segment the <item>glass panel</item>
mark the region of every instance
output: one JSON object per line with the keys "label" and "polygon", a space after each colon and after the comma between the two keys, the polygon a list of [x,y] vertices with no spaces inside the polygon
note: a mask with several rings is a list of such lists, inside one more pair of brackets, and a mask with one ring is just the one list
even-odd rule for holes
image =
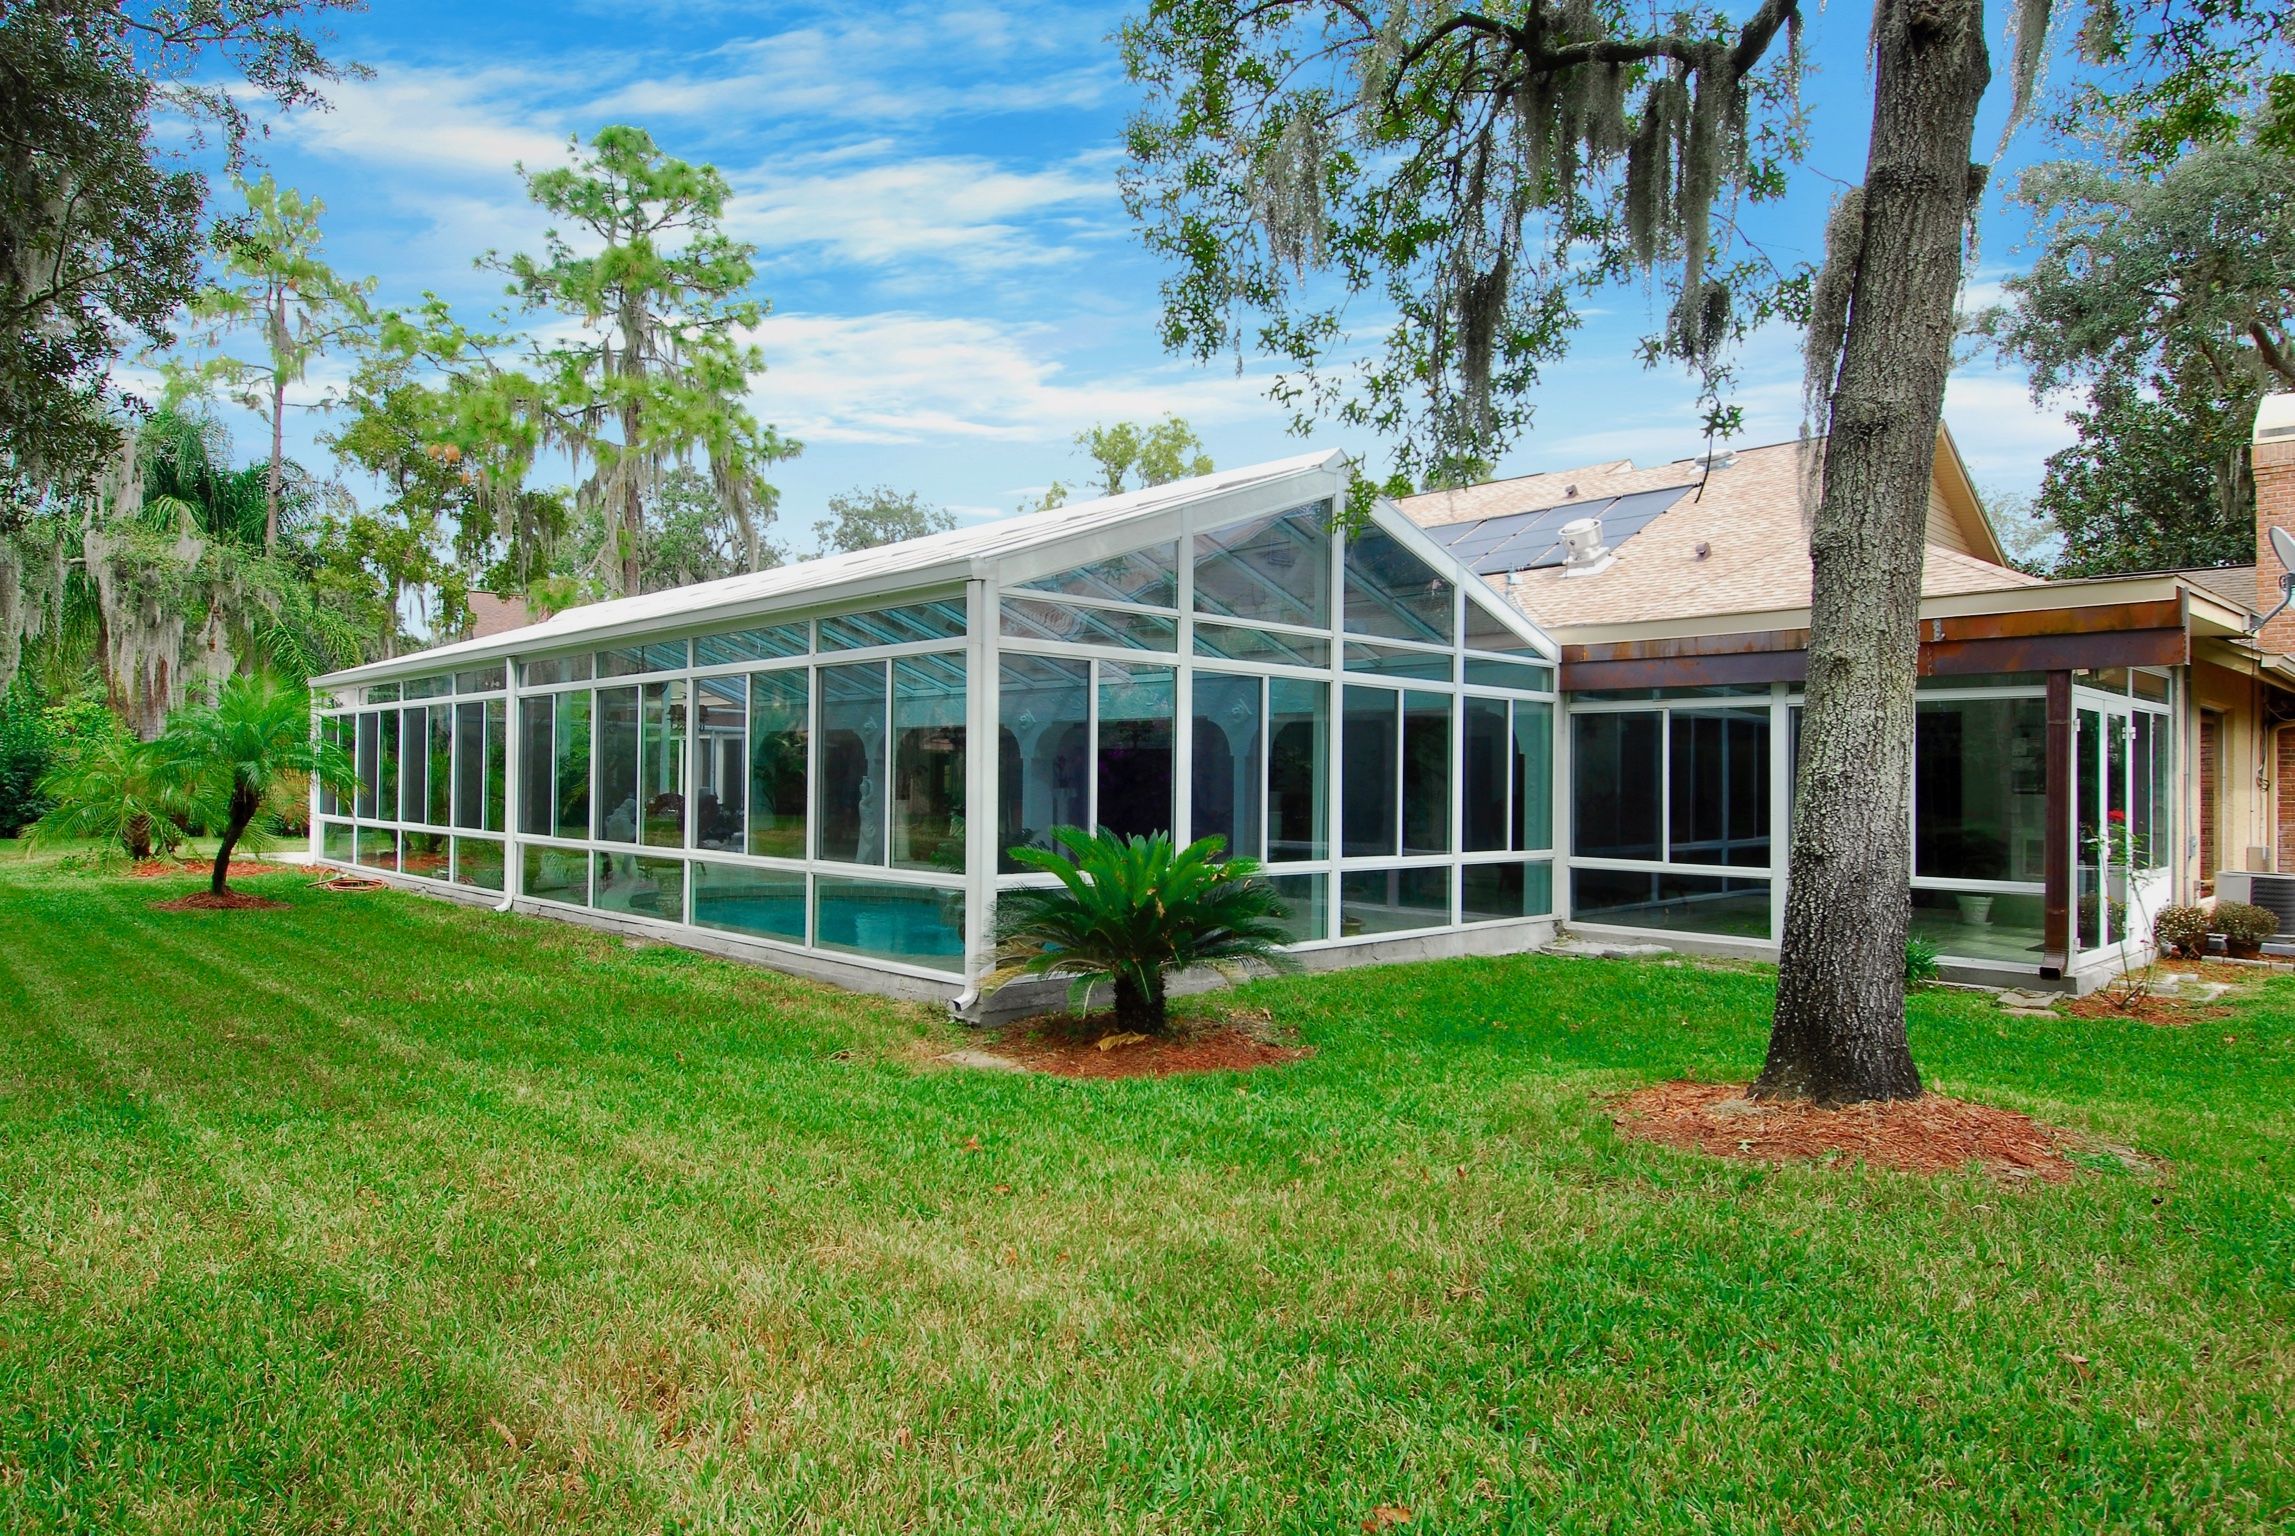
{"label": "glass panel", "polygon": [[1328,685],[1301,679],[1271,678],[1268,683],[1270,738],[1267,769],[1267,836],[1269,861],[1320,859],[1326,855],[1328,828]]}
{"label": "glass panel", "polygon": [[1572,774],[1573,852],[1582,856],[1655,860],[1661,857],[1661,808],[1660,715],[1654,712],[1574,714]]}
{"label": "glass panel", "polygon": [[522,894],[527,897],[583,905],[588,905],[589,855],[581,851],[528,845],[523,849]]}
{"label": "glass panel", "polygon": [[961,872],[965,869],[966,665],[962,655],[930,655],[896,660],[893,665],[894,793],[892,803],[892,863],[899,868]]}
{"label": "glass panel", "polygon": [[1555,688],[1552,669],[1545,666],[1467,657],[1464,661],[1465,681],[1473,685],[1508,688],[1527,692],[1550,693]]}
{"label": "glass panel", "polygon": [[403,873],[438,880],[446,880],[449,869],[449,839],[442,833],[407,831],[400,835],[400,868]]}
{"label": "glass panel", "polygon": [[499,893],[504,889],[505,867],[505,846],[497,840],[456,837],[453,844],[455,883]]}
{"label": "glass panel", "polygon": [[398,866],[397,832],[363,826],[356,833],[355,861],[359,866],[395,871]]}
{"label": "glass panel", "polygon": [[331,862],[348,864],[354,861],[354,830],[348,823],[324,823],[322,830],[322,857]]}
{"label": "glass panel", "polygon": [[1244,629],[1198,621],[1194,628],[1194,649],[1199,656],[1326,669],[1330,665],[1331,647],[1327,638],[1266,629]]}
{"label": "glass panel", "polygon": [[1194,541],[1194,608],[1198,613],[1327,630],[1331,625],[1330,582],[1331,559],[1328,504],[1319,504],[1197,535]]}
{"label": "glass panel", "polygon": [[695,847],[741,852],[744,845],[745,812],[748,780],[747,680],[737,675],[695,681],[693,842]]}
{"label": "glass panel", "polygon": [[1548,916],[1552,910],[1552,865],[1544,860],[1521,863],[1469,864],[1462,869],[1462,920],[1469,923]]}
{"label": "glass panel", "polygon": [[400,820],[399,774],[401,753],[400,711],[392,709],[379,712],[378,720],[381,748],[381,756],[376,813],[379,819]]}
{"label": "glass panel", "polygon": [[817,946],[953,973],[962,971],[964,958],[963,893],[924,886],[821,877],[817,883]]}
{"label": "glass panel", "polygon": [[644,857],[623,853],[596,853],[594,857],[593,905],[599,910],[621,912],[673,923],[684,922],[684,860],[674,858]]}
{"label": "glass panel", "polygon": [[643,841],[650,846],[676,848],[684,845],[686,814],[687,684],[680,680],[644,685],[642,713],[643,749],[640,762],[643,815]]}
{"label": "glass panel", "polygon": [[1770,888],[1767,879],[1683,874],[1666,871],[1625,871],[1578,868],[1572,871],[1572,919],[1637,928],[1759,939],[1770,937]]}
{"label": "glass panel", "polygon": [[396,682],[371,685],[364,690],[364,702],[370,704],[394,702],[400,698],[400,685]]}
{"label": "glass panel", "polygon": [[1355,535],[1346,549],[1345,628],[1351,632],[1448,645],[1455,642],[1454,585],[1381,529],[1371,528]]}
{"label": "glass panel", "polygon": [[1451,866],[1397,870],[1353,871],[1341,875],[1341,933],[1345,937],[1449,926]]}
{"label": "glass panel", "polygon": [[961,598],[839,616],[819,621],[820,647],[825,651],[958,637],[965,633],[965,607]]}
{"label": "glass panel", "polygon": [[1342,806],[1341,851],[1345,857],[1391,855],[1398,851],[1398,748],[1400,729],[1400,695],[1392,690],[1349,686],[1344,689],[1342,733]]}
{"label": "glass panel", "polygon": [[1349,671],[1399,678],[1448,682],[1452,680],[1454,660],[1451,653],[1408,650],[1348,642],[1344,648],[1344,668]]}
{"label": "glass panel", "polygon": [[[338,748],[347,750],[345,740],[346,720],[342,717],[326,717],[321,720],[320,730],[323,741]],[[339,814],[341,810],[339,792],[330,784],[322,780],[319,784],[319,815],[326,816]]]}
{"label": "glass panel", "polygon": [[1676,710],[1670,715],[1670,862],[1767,868],[1770,862],[1769,719],[1767,710]]}
{"label": "glass panel", "polygon": [[754,674],[749,676],[749,796],[748,853],[760,856],[799,859],[806,856],[807,776],[810,732],[807,672],[798,669]]}
{"label": "glass panel", "polygon": [[453,785],[454,746],[453,741],[454,706],[439,704],[429,708],[426,777],[427,793],[424,820],[430,825],[443,827],[451,823],[451,793]]}
{"label": "glass panel", "polygon": [[555,797],[553,773],[554,710],[556,695],[522,698],[519,702],[521,722],[521,800],[520,831],[530,835],[551,835],[555,828]]}
{"label": "glass panel", "polygon": [[1514,701],[1513,818],[1511,846],[1518,851],[1537,852],[1552,848],[1553,780],[1553,705],[1544,702]]}
{"label": "glass panel", "polygon": [[1956,879],[2042,881],[2046,873],[2045,701],[2038,698],[1922,700],[1916,709],[1914,857],[1916,875]]}
{"label": "glass panel", "polygon": [[402,697],[410,701],[448,695],[452,690],[452,676],[435,676],[410,680],[404,684]]}
{"label": "glass panel", "polygon": [[763,627],[698,637],[693,643],[697,667],[804,655],[808,648],[807,626],[801,623]]}
{"label": "glass panel", "polygon": [[1293,943],[1319,941],[1328,937],[1329,910],[1328,905],[1329,877],[1322,873],[1272,876],[1268,879],[1287,910],[1277,919]]}
{"label": "glass panel", "polygon": [[1001,607],[1001,633],[1012,638],[1162,651],[1176,650],[1177,624],[1173,618],[1146,613],[1088,608],[1032,599],[1006,598]]}
{"label": "glass panel", "polygon": [[1197,671],[1193,680],[1192,713],[1191,840],[1214,835],[1223,838],[1227,853],[1257,859],[1262,857],[1260,802],[1266,775],[1261,762],[1264,750],[1263,685],[1261,678]]}
{"label": "glass panel", "polygon": [[1451,829],[1451,700],[1449,695],[1412,692],[1404,695],[1404,747],[1402,771],[1402,851],[1407,855],[1453,852]]}
{"label": "glass panel", "polygon": [[640,694],[637,687],[599,688],[595,694],[596,724],[596,777],[598,822],[594,835],[601,841],[632,844],[639,840],[639,797]]}
{"label": "glass panel", "polygon": [[374,713],[362,713],[356,717],[355,766],[357,781],[355,800],[355,813],[359,818],[372,819],[378,817],[378,807],[380,772],[379,729],[380,716]]}
{"label": "glass panel", "polygon": [[505,686],[505,665],[499,661],[474,669],[455,674],[454,687],[457,694],[470,694],[502,691]]}
{"label": "glass panel", "polygon": [[488,766],[485,705],[477,702],[459,703],[453,710],[454,754],[452,823],[456,828],[484,828],[484,785]]}
{"label": "glass panel", "polygon": [[586,653],[528,661],[522,664],[521,675],[524,687],[538,687],[587,680],[591,677],[591,656]]}
{"label": "glass panel", "polygon": [[497,698],[483,702],[485,717],[485,761],[483,825],[488,830],[500,831],[506,828],[506,791],[508,746],[507,723],[507,700]]}
{"label": "glass panel", "polygon": [[1468,649],[1534,657],[1538,652],[1530,641],[1521,637],[1499,616],[1477,599],[1471,586],[1465,608],[1465,632],[1462,643]]}
{"label": "glass panel", "polygon": [[1097,804],[1100,825],[1121,835],[1145,835],[1172,830],[1176,693],[1174,668],[1100,662]]}
{"label": "glass panel", "polygon": [[1009,872],[1023,867],[1009,853],[1014,846],[1052,849],[1051,828],[1088,826],[1090,663],[1012,654],[1004,656],[1000,666],[998,792],[998,868]]}
{"label": "glass panel", "polygon": [[1919,679],[1918,690],[1921,694],[1968,689],[2012,687],[2042,688],[2045,684],[2045,675],[2040,673],[2011,673],[2005,674],[1953,675],[1926,676]]}
{"label": "glass panel", "polygon": [[1678,699],[1768,697],[1773,690],[1766,684],[1704,685],[1688,687],[1596,690],[1572,691],[1572,703],[1613,702],[1636,702]]}
{"label": "glass panel", "polygon": [[1016,585],[1024,589],[1168,608],[1176,603],[1177,544],[1167,543],[1130,552]]}
{"label": "glass panel", "polygon": [[591,788],[591,735],[590,731],[591,695],[587,692],[571,692],[556,696],[554,763],[555,775],[555,834],[561,838],[580,839],[589,836]]}
{"label": "glass panel", "polygon": [[2108,715],[2106,719],[2106,817],[2105,826],[2106,856],[2111,867],[2122,871],[2142,866],[2141,851],[2133,846],[2129,791],[2131,777],[2130,768],[2131,721],[2127,715]]}
{"label": "glass panel", "polygon": [[1911,893],[1910,932],[1933,943],[1942,957],[2037,968],[2041,962],[2044,898],[2038,894],[1951,892],[1915,889]]}
{"label": "glass panel", "polygon": [[693,922],[735,933],[803,944],[806,936],[806,879],[802,872],[763,870],[695,861],[692,874]]}
{"label": "glass panel", "polygon": [[1510,704],[1504,699],[1467,698],[1463,704],[1464,721],[1462,809],[1462,845],[1469,853],[1508,849],[1511,826],[1509,798],[1514,782],[1515,753],[1510,724]]}
{"label": "glass panel", "polygon": [[2138,698],[2164,702],[2169,698],[2170,680],[2166,674],[2138,670],[2132,673],[2131,681],[2134,695]]}
{"label": "glass panel", "polygon": [[881,662],[820,668],[821,758],[819,783],[816,788],[819,858],[866,864],[884,864],[886,668]]}
{"label": "glass panel", "polygon": [[601,678],[625,676],[684,669],[688,663],[687,643],[681,640],[615,648],[597,652],[597,676]]}
{"label": "glass panel", "polygon": [[2172,861],[2175,818],[2171,773],[2173,756],[2172,717],[2167,715],[2148,716],[2152,721],[2150,768],[2150,802],[2152,809],[2149,848],[2149,867],[2166,868]]}
{"label": "glass panel", "polygon": [[398,711],[400,752],[398,757],[399,789],[395,819],[403,822],[420,823],[425,819],[426,799],[425,776],[428,764],[427,741],[427,707],[415,706]]}
{"label": "glass panel", "polygon": [[2080,710],[2077,714],[2076,757],[2075,761],[2077,846],[2076,859],[2078,873],[2076,901],[2079,949],[2096,948],[2106,942],[2102,920],[2103,882],[2100,867],[2102,853],[2103,805],[2101,776],[2103,716],[2096,710]]}

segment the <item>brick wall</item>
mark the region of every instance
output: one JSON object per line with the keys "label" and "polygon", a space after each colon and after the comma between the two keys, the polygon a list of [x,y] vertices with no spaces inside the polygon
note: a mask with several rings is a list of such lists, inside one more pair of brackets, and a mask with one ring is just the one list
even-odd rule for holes
{"label": "brick wall", "polygon": [[[2257,612],[2268,613],[2280,602],[2279,577],[2284,568],[2269,543],[2268,529],[2276,525],[2295,533],[2295,439],[2256,444],[2251,451],[2257,495],[2256,537],[2257,557]],[[2268,624],[2259,639],[2266,650],[2283,653],[2295,652],[2295,608]]]}

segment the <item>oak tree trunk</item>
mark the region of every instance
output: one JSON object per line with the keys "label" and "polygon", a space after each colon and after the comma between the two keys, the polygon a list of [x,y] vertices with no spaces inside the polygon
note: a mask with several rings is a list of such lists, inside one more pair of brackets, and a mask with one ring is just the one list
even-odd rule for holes
{"label": "oak tree trunk", "polygon": [[1777,1000],[1767,1060],[1754,1094],[1835,1103],[1917,1096],[1921,1087],[1906,1037],[1903,964],[1909,917],[1909,799],[1919,614],[1928,496],[1962,272],[1963,232],[1984,175],[1970,160],[1977,106],[1990,77],[1980,0],[1882,0],[1875,28],[1876,104],[1844,344],[1831,401],[1822,496],[1811,539],[1814,565],[1808,670]]}

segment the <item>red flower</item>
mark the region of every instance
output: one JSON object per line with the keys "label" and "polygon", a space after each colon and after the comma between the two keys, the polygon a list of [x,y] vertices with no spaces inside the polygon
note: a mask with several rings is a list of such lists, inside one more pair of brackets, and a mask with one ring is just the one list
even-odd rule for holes
{"label": "red flower", "polygon": [[2107,820],[2111,822],[2124,823],[2127,819],[2125,811],[2118,809],[2113,809],[2107,812]]}

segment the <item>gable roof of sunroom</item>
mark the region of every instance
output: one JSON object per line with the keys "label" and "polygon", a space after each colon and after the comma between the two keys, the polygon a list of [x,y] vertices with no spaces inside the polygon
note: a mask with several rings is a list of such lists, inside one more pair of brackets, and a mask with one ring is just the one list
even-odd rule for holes
{"label": "gable roof of sunroom", "polygon": [[[987,522],[878,547],[816,558],[764,571],[574,607],[537,624],[341,670],[310,680],[318,688],[381,682],[515,656],[527,658],[604,645],[627,637],[697,632],[771,618],[798,618],[998,574],[1024,581],[1182,536],[1196,508],[1209,508],[1220,523],[1246,520],[1345,496],[1349,475],[1345,454],[1324,450]],[[1373,504],[1372,521],[1420,559],[1490,600],[1481,604],[1551,659],[1555,644],[1530,618],[1490,588],[1389,500]]]}

